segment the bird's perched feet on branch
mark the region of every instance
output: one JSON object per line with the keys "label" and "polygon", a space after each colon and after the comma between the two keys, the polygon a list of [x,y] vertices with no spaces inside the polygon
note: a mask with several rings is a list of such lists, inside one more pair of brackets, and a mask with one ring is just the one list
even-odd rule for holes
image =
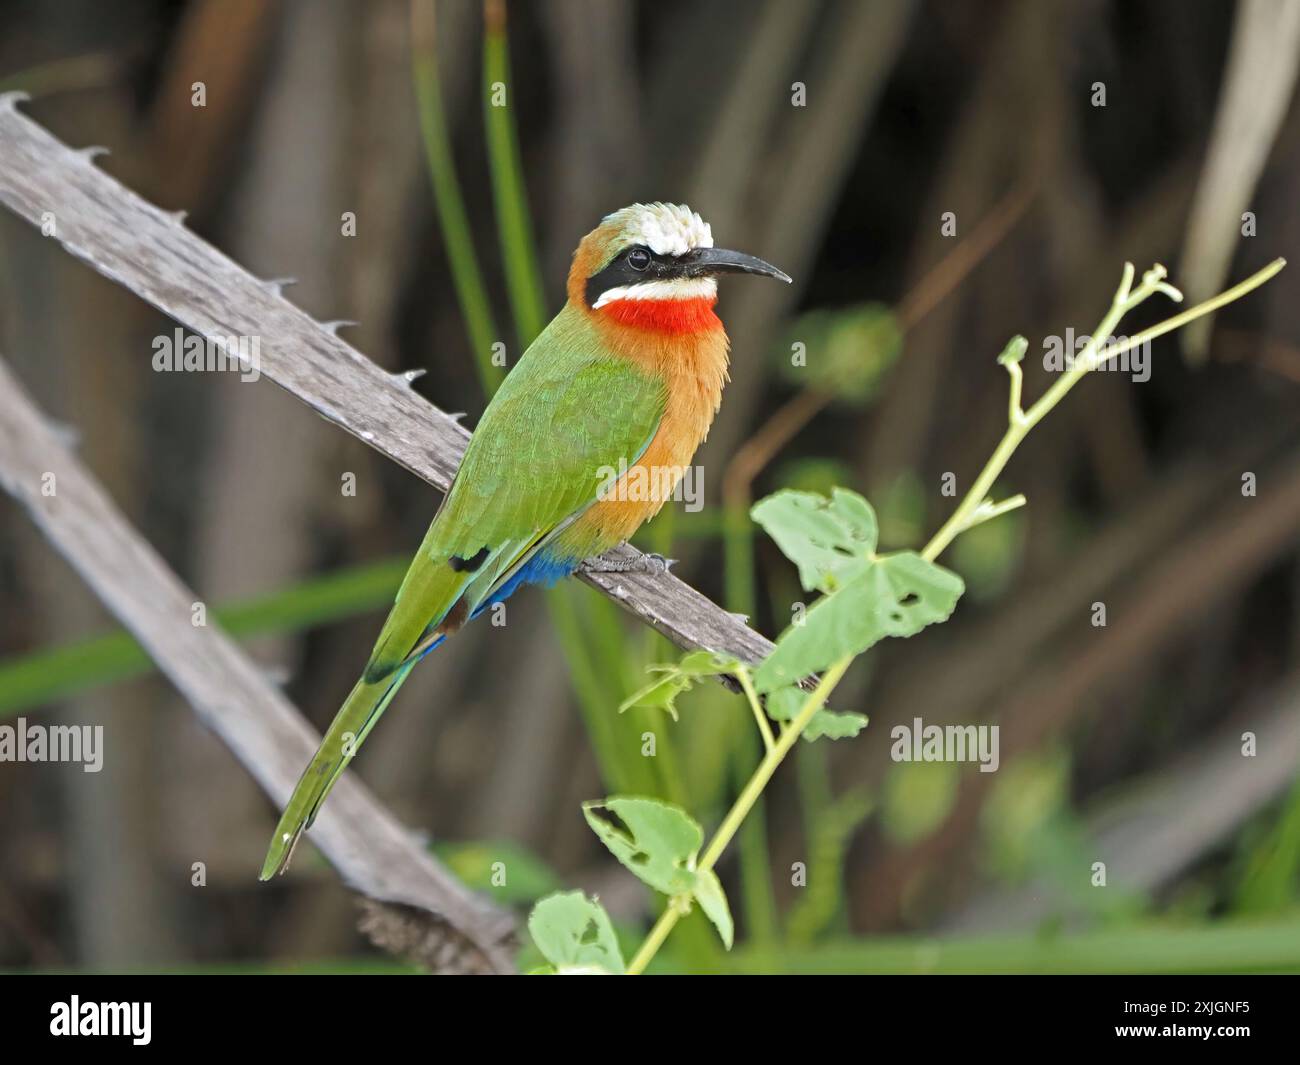
{"label": "bird's perched feet on branch", "polygon": [[677,560],[668,558],[656,553],[642,553],[630,558],[610,558],[601,556],[588,560],[583,566],[590,573],[617,573],[660,574],[667,573]]}

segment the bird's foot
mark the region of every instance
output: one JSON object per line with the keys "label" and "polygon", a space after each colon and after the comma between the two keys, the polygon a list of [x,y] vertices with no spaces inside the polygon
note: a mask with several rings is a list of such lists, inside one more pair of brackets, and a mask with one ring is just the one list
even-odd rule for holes
{"label": "bird's foot", "polygon": [[610,558],[602,556],[590,560],[586,565],[587,571],[595,573],[618,573],[663,574],[668,572],[676,560],[667,558],[657,553],[642,553],[629,558]]}

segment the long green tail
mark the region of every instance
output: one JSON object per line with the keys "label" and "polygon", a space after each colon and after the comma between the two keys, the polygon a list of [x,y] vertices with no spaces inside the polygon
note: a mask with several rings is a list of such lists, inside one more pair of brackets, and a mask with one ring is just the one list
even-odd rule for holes
{"label": "long green tail", "polygon": [[333,720],[319,748],[297,784],[275,830],[260,876],[263,881],[285,870],[300,836],[309,828],[330,791],[420,657],[427,633],[442,622],[459,600],[473,574],[459,572],[444,563],[435,565],[422,549],[413,562],[364,671]]}
{"label": "long green tail", "polygon": [[316,753],[302,775],[278,823],[259,878],[265,881],[286,869],[299,838],[312,824],[326,797],[415,664],[413,660],[379,683],[368,684],[360,679],[336,715]]}

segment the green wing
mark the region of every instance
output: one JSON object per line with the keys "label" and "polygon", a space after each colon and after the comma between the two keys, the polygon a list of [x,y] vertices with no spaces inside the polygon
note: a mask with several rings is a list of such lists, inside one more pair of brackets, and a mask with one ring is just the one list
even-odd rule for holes
{"label": "green wing", "polygon": [[646,449],[660,424],[667,400],[664,383],[625,360],[599,352],[591,337],[565,324],[563,313],[530,349],[490,403],[470,443],[449,494],[429,530],[423,549],[434,559],[472,558],[485,547],[491,554],[510,544],[523,549],[590,506],[612,469],[632,465]]}
{"label": "green wing", "polygon": [[[530,347],[490,402],[470,442],[455,479],[407,573],[366,671],[372,683],[394,671],[423,644],[459,600],[470,612],[553,535],[594,502],[610,471],[635,462],[654,438],[667,403],[665,384],[626,360],[605,353],[588,325],[567,306]],[[464,569],[452,565],[451,559],[463,560]]]}

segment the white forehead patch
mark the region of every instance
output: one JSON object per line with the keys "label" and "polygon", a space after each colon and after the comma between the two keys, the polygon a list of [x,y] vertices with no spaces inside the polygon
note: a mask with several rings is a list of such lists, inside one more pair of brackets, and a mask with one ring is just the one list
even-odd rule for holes
{"label": "white forehead patch", "polygon": [[654,254],[676,256],[697,248],[711,248],[713,244],[710,226],[695,212],[686,206],[661,203],[633,205],[611,215],[610,219],[618,218],[623,221],[624,231],[632,242],[646,245]]}

